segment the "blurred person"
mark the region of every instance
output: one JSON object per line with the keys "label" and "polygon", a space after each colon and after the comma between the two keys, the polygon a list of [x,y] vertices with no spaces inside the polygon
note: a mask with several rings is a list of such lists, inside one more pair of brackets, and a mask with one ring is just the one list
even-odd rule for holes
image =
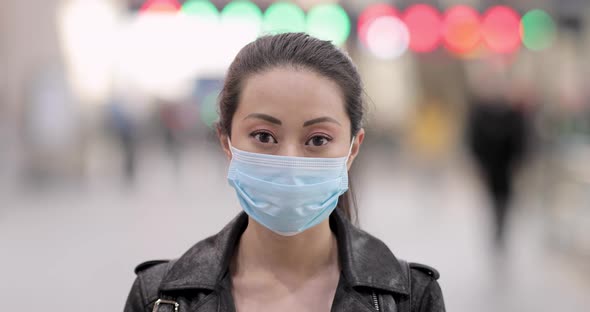
{"label": "blurred person", "polygon": [[524,102],[516,98],[509,98],[508,94],[498,94],[475,95],[471,100],[467,126],[468,134],[468,144],[474,159],[480,172],[491,200],[493,210],[494,238],[495,246],[502,250],[505,242],[507,220],[513,195],[513,181],[515,171],[522,160],[525,144],[526,134]]}
{"label": "blurred person", "polygon": [[114,98],[108,106],[107,118],[109,129],[111,129],[116,139],[123,157],[122,160],[122,175],[127,184],[132,184],[135,182],[137,162],[137,155],[136,151],[137,147],[137,131],[135,122],[129,111],[127,111],[122,101]]}
{"label": "blurred person", "polygon": [[353,225],[356,208],[348,181],[348,171],[359,153],[365,134],[361,123],[364,113],[360,76],[349,57],[329,42],[320,40],[303,33],[288,33],[261,37],[243,48],[230,66],[219,100],[220,119],[217,126],[220,143],[229,161],[228,181],[235,190],[243,211],[217,234],[199,242],[178,259],[170,261],[150,261],[139,265],[135,270],[138,275],[129,294],[125,308],[125,312],[177,310],[222,311],[445,311],[437,271],[427,266],[398,260],[383,242]]}
{"label": "blurred person", "polygon": [[161,131],[162,130],[164,139],[165,147],[172,163],[175,173],[178,173],[179,167],[180,167],[182,142],[181,141],[181,133],[183,129],[182,116],[183,112],[180,105],[169,101],[159,100],[158,103],[158,111]]}

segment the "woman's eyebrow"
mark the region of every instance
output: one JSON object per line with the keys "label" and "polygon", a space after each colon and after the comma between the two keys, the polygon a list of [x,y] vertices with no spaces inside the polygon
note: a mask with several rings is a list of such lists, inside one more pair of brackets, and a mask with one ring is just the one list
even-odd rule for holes
{"label": "woman's eyebrow", "polygon": [[250,114],[243,119],[254,118],[261,119],[265,121],[279,125],[282,125],[282,122],[278,119],[272,116],[266,114],[258,113],[252,113]]}
{"label": "woman's eyebrow", "polygon": [[321,117],[309,120],[304,122],[303,127],[311,126],[311,125],[323,122],[330,122],[335,123],[340,126],[342,125],[335,119],[330,117],[325,116],[327,117]]}

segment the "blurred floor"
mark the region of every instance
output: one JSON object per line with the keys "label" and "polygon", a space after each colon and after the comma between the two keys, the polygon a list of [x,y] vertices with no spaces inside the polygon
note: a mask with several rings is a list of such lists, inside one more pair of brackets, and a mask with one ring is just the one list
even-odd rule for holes
{"label": "blurred floor", "polygon": [[[121,311],[134,276],[133,267],[144,260],[177,257],[197,241],[218,231],[240,210],[232,190],[225,182],[225,161],[215,147],[204,145],[187,151],[176,177],[163,151],[144,151],[140,166],[137,186],[125,188],[110,172],[95,171],[86,184],[75,187],[53,187],[51,191],[15,191],[14,186],[0,189],[0,249],[2,253],[0,269],[0,295],[3,310],[42,311]],[[488,210],[477,180],[463,161],[458,161],[436,172],[419,170],[390,151],[366,150],[356,171],[361,227],[385,241],[396,255],[411,261],[422,262],[436,267],[441,273],[440,281],[449,312],[536,311],[586,311],[590,304],[590,278],[584,268],[576,266],[576,261],[545,247],[543,236],[543,215],[535,196],[520,196],[509,229],[510,240],[505,259],[493,254],[489,240]],[[14,185],[4,175],[2,186]]]}

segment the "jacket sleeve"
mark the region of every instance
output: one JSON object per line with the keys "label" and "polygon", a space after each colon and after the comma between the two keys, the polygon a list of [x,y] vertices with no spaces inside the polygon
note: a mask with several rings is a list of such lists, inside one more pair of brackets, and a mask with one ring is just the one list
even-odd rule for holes
{"label": "jacket sleeve", "polygon": [[419,305],[418,312],[446,312],[445,307],[441,289],[437,281],[433,279],[425,288],[421,299]]}
{"label": "jacket sleeve", "polygon": [[142,312],[146,311],[145,306],[144,300],[143,291],[141,287],[141,282],[139,277],[137,277],[134,282],[129,293],[124,309],[124,312]]}

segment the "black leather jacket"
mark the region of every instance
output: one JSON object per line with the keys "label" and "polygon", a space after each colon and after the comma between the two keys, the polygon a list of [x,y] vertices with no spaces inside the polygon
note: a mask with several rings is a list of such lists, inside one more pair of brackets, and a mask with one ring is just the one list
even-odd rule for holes
{"label": "black leather jacket", "polygon": [[[341,273],[331,311],[354,312],[370,311],[401,312],[441,312],[445,311],[441,290],[437,281],[439,272],[427,266],[398,260],[383,242],[354,226],[336,210],[330,217],[330,225],[337,238]],[[228,273],[229,262],[235,247],[248,222],[248,216],[242,212],[217,234],[199,242],[178,259],[171,261],[149,261],[139,265],[135,270],[137,277],[131,289],[124,311],[128,312],[159,311],[173,311],[177,303],[177,312],[234,312],[235,308],[231,293],[231,279]]]}

